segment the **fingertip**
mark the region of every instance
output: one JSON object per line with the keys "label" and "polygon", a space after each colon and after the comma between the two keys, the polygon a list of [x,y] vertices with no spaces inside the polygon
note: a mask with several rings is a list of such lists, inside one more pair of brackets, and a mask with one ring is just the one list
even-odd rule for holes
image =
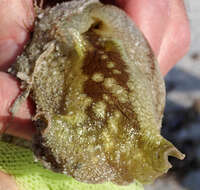
{"label": "fingertip", "polygon": [[171,3],[170,11],[171,10],[168,27],[167,29],[161,45],[160,52],[158,56],[158,59],[162,74],[166,75],[173,66],[188,52],[190,45],[191,39],[191,35],[190,26],[186,11],[183,2],[184,1],[176,0]]}
{"label": "fingertip", "polygon": [[[189,50],[190,46],[191,38],[189,26],[186,25],[174,31],[175,33],[174,35],[170,35],[175,39],[173,39],[169,36],[166,36],[165,39],[162,44],[160,53],[158,56],[158,60],[161,72],[163,75],[164,77],[177,63],[177,62],[181,60]],[[174,41],[172,43],[171,40],[173,40]]]}
{"label": "fingertip", "polygon": [[3,131],[9,122],[10,126],[6,132],[10,134],[14,135],[28,139],[30,139],[34,133],[35,130],[32,124],[31,117],[33,113],[33,107],[30,101],[26,101],[21,104],[23,105],[20,105],[19,109],[12,119],[10,112],[8,111],[20,93],[19,84],[17,80],[13,77],[10,75],[6,73],[0,72],[0,82],[1,86],[0,91],[0,119],[1,131]]}
{"label": "fingertip", "polygon": [[10,2],[4,1],[3,0],[0,4],[0,37],[0,70],[4,70],[5,71],[15,59],[17,55],[21,52],[22,48],[26,42],[29,37],[29,33],[33,27],[35,14],[34,16],[34,13],[33,4],[32,0],[21,0],[17,1],[13,0],[8,1]]}

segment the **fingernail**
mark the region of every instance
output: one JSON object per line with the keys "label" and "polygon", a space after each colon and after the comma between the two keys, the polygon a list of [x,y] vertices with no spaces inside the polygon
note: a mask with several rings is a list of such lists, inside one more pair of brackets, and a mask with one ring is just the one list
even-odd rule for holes
{"label": "fingernail", "polygon": [[12,61],[14,61],[16,54],[17,56],[18,46],[13,39],[8,39],[6,40],[1,40],[0,43],[0,70],[3,70],[9,67]]}

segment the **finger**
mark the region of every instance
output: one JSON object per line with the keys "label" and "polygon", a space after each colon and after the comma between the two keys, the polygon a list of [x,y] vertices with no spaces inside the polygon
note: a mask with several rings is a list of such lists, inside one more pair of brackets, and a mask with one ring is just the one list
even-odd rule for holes
{"label": "finger", "polygon": [[19,83],[11,76],[5,73],[1,72],[0,73],[0,85],[1,83],[0,94],[0,132],[4,130],[8,123],[9,128],[6,132],[13,135],[24,138],[28,139],[32,138],[33,133],[34,134],[35,130],[32,124],[31,117],[32,114],[33,116],[33,108],[30,103],[30,101],[27,101],[20,105],[19,109],[16,114],[12,120],[11,116],[9,112],[9,109],[19,94],[20,93],[19,88]]}
{"label": "finger", "polygon": [[170,4],[170,11],[168,25],[160,48],[160,52],[158,56],[158,60],[160,65],[161,71],[164,75],[185,55],[189,48],[190,42],[190,31],[189,22],[186,13],[183,1],[181,0],[172,0]]}
{"label": "finger", "polygon": [[6,0],[1,0],[0,7],[0,40],[0,70],[4,70],[8,68],[10,63],[11,63],[22,48],[28,37],[28,33],[31,29],[33,25],[34,17],[34,12],[33,7],[32,0],[9,0],[9,2]]}
{"label": "finger", "polygon": [[[189,46],[190,40],[190,36],[189,25],[183,2],[182,0],[156,0],[158,1],[150,0],[149,1],[143,0],[131,0],[133,1],[125,0],[117,0],[118,4],[129,14],[136,24],[144,34],[150,44],[158,59],[161,71],[164,76],[168,71],[187,51]],[[179,47],[182,46],[182,48]]]}
{"label": "finger", "polygon": [[19,190],[17,187],[17,185],[15,179],[11,176],[2,172],[0,172],[0,190],[7,190],[5,189],[14,190]]}
{"label": "finger", "polygon": [[149,1],[143,0],[131,0],[133,1],[125,0],[118,0],[118,2],[123,8],[131,17],[136,24],[144,34],[147,39],[149,42],[155,54],[158,55],[160,50],[160,46],[162,42],[163,36],[164,36],[168,20],[169,2],[168,0],[162,1],[164,0],[147,0]]}

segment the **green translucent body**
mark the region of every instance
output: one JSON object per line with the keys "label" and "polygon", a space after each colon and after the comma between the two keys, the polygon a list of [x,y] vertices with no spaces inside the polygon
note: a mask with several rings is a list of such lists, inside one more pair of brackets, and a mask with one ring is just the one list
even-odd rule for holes
{"label": "green translucent body", "polygon": [[17,76],[26,82],[31,89],[31,93],[37,107],[37,113],[35,118],[38,128],[38,133],[34,142],[34,149],[36,156],[41,159],[45,166],[59,172],[69,175],[82,182],[99,183],[110,181],[124,186],[136,180],[145,183],[151,182],[157,177],[166,172],[169,168],[168,155],[175,156],[182,159],[183,155],[169,142],[159,135],[165,99],[164,83],[157,67],[157,63],[147,42],[124,12],[113,6],[105,6],[94,0],[89,1],[79,1],[62,4],[50,10],[46,10],[42,19],[36,23],[35,31],[32,40],[16,63]]}

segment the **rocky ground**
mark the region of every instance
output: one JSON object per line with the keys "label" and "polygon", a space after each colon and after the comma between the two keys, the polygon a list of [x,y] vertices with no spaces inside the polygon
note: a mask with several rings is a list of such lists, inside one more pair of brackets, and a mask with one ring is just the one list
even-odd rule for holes
{"label": "rocky ground", "polygon": [[170,175],[168,176],[166,176],[160,179],[159,179],[152,185],[145,186],[145,190],[188,190],[186,189],[182,186],[177,181],[175,177],[176,176]]}
{"label": "rocky ground", "polygon": [[145,187],[146,190],[200,190],[200,40],[199,36],[200,32],[200,1],[190,0],[185,0],[186,5],[191,25],[192,39],[191,47],[189,52],[166,77],[167,97],[167,102],[163,124],[162,133],[165,137],[175,144],[182,152],[186,154],[186,157],[184,161],[179,161],[174,159],[170,159],[174,166],[172,170],[165,177],[158,180],[154,184]]}

